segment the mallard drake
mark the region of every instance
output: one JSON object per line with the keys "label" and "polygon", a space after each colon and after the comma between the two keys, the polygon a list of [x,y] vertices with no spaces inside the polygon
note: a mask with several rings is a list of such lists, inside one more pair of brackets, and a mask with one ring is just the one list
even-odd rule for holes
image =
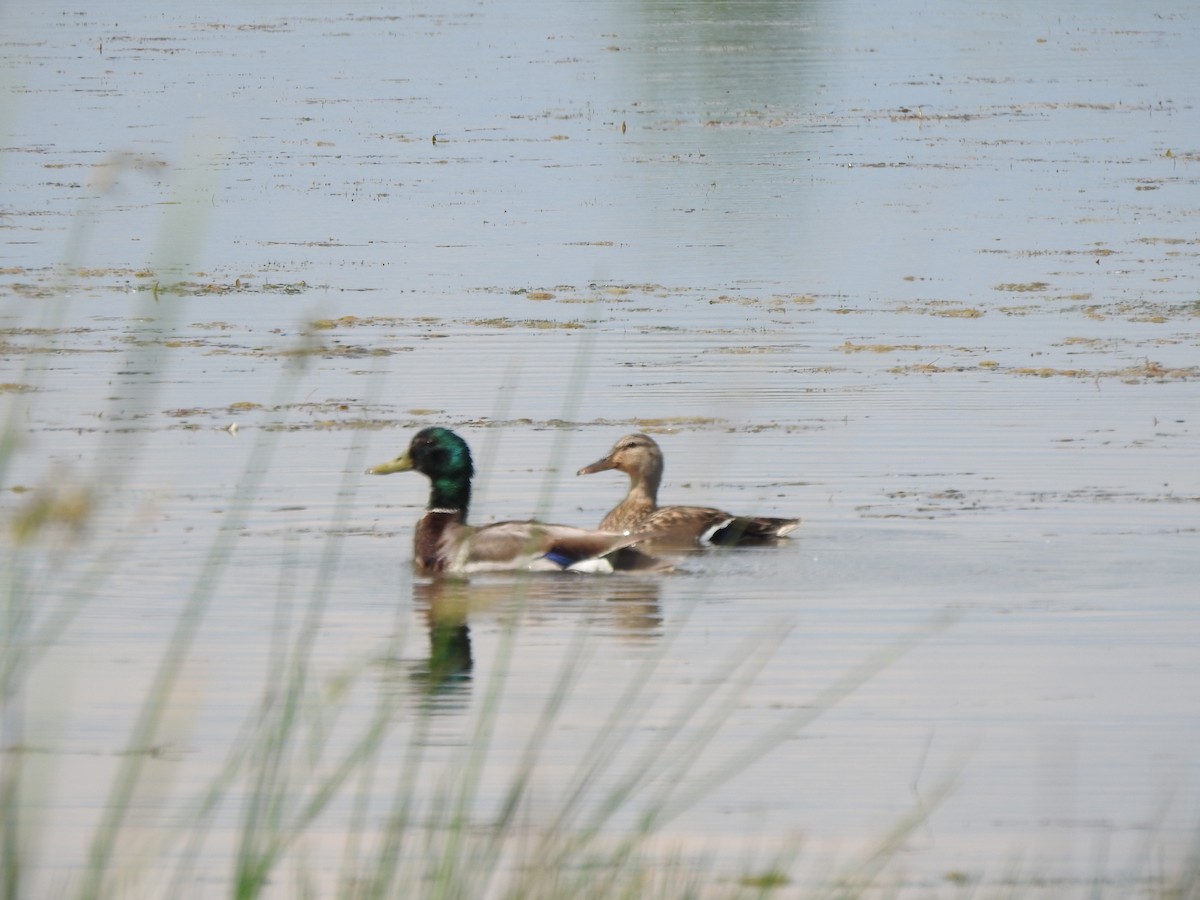
{"label": "mallard drake", "polygon": [[622,502],[606,514],[599,526],[601,530],[639,535],[646,541],[665,544],[729,544],[764,542],[786,535],[800,525],[800,519],[738,516],[714,508],[690,506],[657,506],[657,495],[663,472],[663,455],[657,443],[649,435],[638,433],[619,438],[607,456],[579,470],[578,476],[615,469],[628,474],[630,481],[629,490]]}
{"label": "mallard drake", "polygon": [[623,534],[529,521],[505,521],[476,527],[466,524],[474,465],[467,444],[459,435],[446,428],[432,427],[419,430],[402,456],[367,470],[367,474],[381,475],[414,470],[430,477],[431,488],[426,512],[417,523],[414,533],[414,562],[419,573],[460,575],[490,571],[551,571],[610,572],[616,570],[650,570],[667,568],[666,564],[632,547],[636,539]]}

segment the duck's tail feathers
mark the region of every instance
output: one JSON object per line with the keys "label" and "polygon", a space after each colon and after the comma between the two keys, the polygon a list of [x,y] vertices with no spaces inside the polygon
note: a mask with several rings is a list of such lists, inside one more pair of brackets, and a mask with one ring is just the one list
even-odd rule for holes
{"label": "duck's tail feathers", "polygon": [[711,534],[706,536],[706,540],[717,545],[728,545],[739,543],[767,542],[785,536],[797,528],[801,522],[799,518],[790,519],[767,517],[752,517],[738,516],[730,519],[713,530]]}

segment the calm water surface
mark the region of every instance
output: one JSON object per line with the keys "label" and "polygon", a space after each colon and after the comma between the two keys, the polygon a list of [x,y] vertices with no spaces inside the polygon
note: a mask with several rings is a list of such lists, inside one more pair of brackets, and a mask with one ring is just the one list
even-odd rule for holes
{"label": "calm water surface", "polygon": [[[896,852],[880,883],[904,896],[954,896],[1016,878],[1026,896],[1136,896],[1168,877],[1194,844],[1200,771],[1200,618],[1196,614],[1200,351],[1197,255],[1200,18],[1190,4],[753,3],[410,4],[403,8],[257,2],[174,9],[131,2],[86,9],[3,7],[0,65],[0,387],[17,448],[0,470],[6,521],[55,484],[89,487],[95,504],[81,536],[48,534],[35,553],[6,534],[6,563],[43,615],[74,610],[6,721],[6,759],[30,777],[31,893],[75,884],[144,693],[214,546],[230,545],[129,818],[127,866],[140,845],[174,835],[254,718],[280,635],[300,635],[316,595],[314,692],[342,711],[327,748],[303,762],[317,777],[365,725],[380,694],[398,707],[379,762],[310,827],[267,893],[289,897],[305,876],[329,894],[343,873],[348,833],[373,841],[415,739],[430,783],[461,766],[501,675],[503,686],[472,816],[491,819],[555,689],[570,690],[543,742],[526,819],[531,832],[550,823],[597,739],[617,735],[589,803],[635,771],[695,695],[710,698],[665,759],[700,748],[710,710],[727,709],[692,769],[653,768],[640,798],[680,798],[726,771],[663,826],[650,852],[712,868],[716,891],[788,862],[794,895],[863,858],[908,814],[929,813]],[[663,500],[805,518],[801,531],[780,547],[687,558],[671,577],[427,583],[409,572],[409,532],[425,501],[424,479],[360,477],[432,422],[458,428],[476,451],[475,522],[526,516],[595,524],[625,489],[619,475],[573,476],[629,430],[653,431],[667,453]],[[209,829],[192,896],[223,895],[248,792],[237,786]],[[614,835],[633,825],[638,805],[608,823]]]}

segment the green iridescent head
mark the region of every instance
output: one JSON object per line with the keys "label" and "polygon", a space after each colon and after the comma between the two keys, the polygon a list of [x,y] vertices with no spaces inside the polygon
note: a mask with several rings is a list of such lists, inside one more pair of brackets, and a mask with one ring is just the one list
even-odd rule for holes
{"label": "green iridescent head", "polygon": [[466,511],[470,497],[470,484],[473,473],[473,465],[468,445],[458,434],[444,427],[428,427],[420,431],[413,437],[407,450],[395,459],[369,469],[368,474],[384,475],[404,471],[417,471],[429,477],[431,481],[429,508],[446,508]]}

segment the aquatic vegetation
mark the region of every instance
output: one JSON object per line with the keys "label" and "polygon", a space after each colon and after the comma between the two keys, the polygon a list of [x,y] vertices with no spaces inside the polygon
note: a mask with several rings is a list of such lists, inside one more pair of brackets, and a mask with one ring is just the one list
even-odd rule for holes
{"label": "aquatic vegetation", "polygon": [[1050,287],[1049,283],[1038,281],[1025,283],[1004,283],[993,286],[993,289],[999,291],[1024,293],[1027,292],[1042,292],[1047,291]]}
{"label": "aquatic vegetation", "polygon": [[985,315],[984,311],[974,308],[951,308],[947,309],[941,309],[931,310],[931,314],[934,315],[949,318],[965,318],[972,319],[981,318]]}
{"label": "aquatic vegetation", "polygon": [[870,352],[883,354],[901,351],[917,351],[931,349],[923,345],[915,344],[858,344],[846,339],[839,349],[848,353]]}
{"label": "aquatic vegetation", "polygon": [[466,324],[479,327],[504,328],[502,329],[519,328],[537,330],[550,330],[561,329],[576,330],[586,328],[586,323],[578,321],[530,320],[530,319],[523,320],[504,317],[468,320]]}
{"label": "aquatic vegetation", "polygon": [[674,416],[670,417],[644,418],[633,419],[632,423],[650,432],[655,429],[674,428],[686,426],[709,426],[723,424],[726,420],[717,417],[699,416]]}

